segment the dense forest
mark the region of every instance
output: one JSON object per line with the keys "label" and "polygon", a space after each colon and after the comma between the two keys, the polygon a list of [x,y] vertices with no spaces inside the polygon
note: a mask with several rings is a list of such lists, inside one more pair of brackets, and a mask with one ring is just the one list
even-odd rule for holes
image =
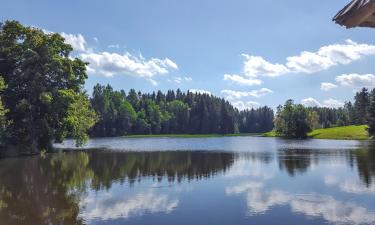
{"label": "dense forest", "polygon": [[272,130],[273,126],[274,113],[272,109],[268,107],[264,107],[242,111],[237,110],[227,101],[212,95],[189,92],[183,92],[178,89],[175,91],[170,89],[166,94],[160,91],[146,94],[131,89],[127,94],[124,90],[116,91],[109,85],[105,86],[98,84],[94,88],[92,96],[90,100],[93,108],[99,117],[99,120],[90,131],[90,135],[94,137],[115,136],[119,136],[133,134],[220,134],[245,133],[260,133]]}

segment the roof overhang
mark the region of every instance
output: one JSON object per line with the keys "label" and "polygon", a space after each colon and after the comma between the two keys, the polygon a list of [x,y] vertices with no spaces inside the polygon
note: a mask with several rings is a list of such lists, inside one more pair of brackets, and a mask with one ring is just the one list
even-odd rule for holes
{"label": "roof overhang", "polygon": [[344,26],[347,28],[360,27],[371,27],[375,28],[375,0],[354,0],[346,6],[340,11],[337,14],[333,19],[337,24]]}

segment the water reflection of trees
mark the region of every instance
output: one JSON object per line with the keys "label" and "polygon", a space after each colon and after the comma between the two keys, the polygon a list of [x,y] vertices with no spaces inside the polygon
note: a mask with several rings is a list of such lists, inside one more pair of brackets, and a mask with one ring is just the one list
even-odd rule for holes
{"label": "water reflection of trees", "polygon": [[346,163],[350,166],[353,166],[353,159],[354,155],[352,150],[334,149],[336,150],[330,149],[279,149],[278,152],[278,158],[279,168],[286,171],[289,175],[294,176],[298,174],[302,174],[308,171],[311,166],[320,164],[318,163],[325,160],[327,164],[331,163],[338,162]]}
{"label": "water reflection of trees", "polygon": [[120,152],[90,151],[88,152],[80,152],[48,155],[44,158],[40,157],[27,158],[7,159],[0,161],[0,224],[38,224],[81,224],[85,223],[78,217],[79,211],[79,201],[90,187],[95,189],[110,188],[112,183],[116,181],[126,181],[133,182],[147,176],[160,180],[165,176],[170,181],[180,181],[184,179],[200,179],[210,177],[221,171],[227,170],[233,163],[234,157],[233,153],[197,152]]}
{"label": "water reflection of trees", "polygon": [[371,143],[368,147],[359,149],[355,151],[355,153],[356,163],[359,175],[361,179],[366,185],[368,187],[375,182],[375,143]]}
{"label": "water reflection of trees", "polygon": [[331,150],[319,150],[315,149],[311,150],[305,149],[294,149],[278,150],[278,158],[279,168],[286,171],[289,175],[293,176],[307,172],[312,165],[318,165],[320,161],[326,160],[327,164],[333,162],[340,160],[347,165],[352,168],[356,167],[360,178],[366,185],[368,187],[375,182],[375,143],[371,143],[358,149],[348,150],[343,149]]}
{"label": "water reflection of trees", "polygon": [[294,149],[291,150],[289,149],[285,150],[279,150],[278,155],[279,168],[282,170],[286,170],[288,174],[292,176],[306,172],[311,165],[313,161],[317,162],[317,156],[312,152],[314,151],[302,149],[304,150]]}
{"label": "water reflection of trees", "polygon": [[92,173],[88,168],[88,156],[82,152],[74,156],[68,155],[55,155],[45,160],[39,157],[16,159],[9,159],[1,161],[0,178],[0,224],[17,224],[82,224],[82,222],[78,217],[78,199],[83,192],[86,178],[92,177]]}
{"label": "water reflection of trees", "polygon": [[180,182],[183,178],[189,180],[207,178],[221,171],[225,172],[233,163],[234,159],[234,154],[225,152],[197,152],[192,151],[158,152],[118,152],[98,151],[88,152],[90,159],[90,167],[93,171],[94,175],[92,182],[93,188],[98,189],[104,187],[109,188],[113,180],[118,180],[123,183],[126,179],[129,183],[133,183],[143,177],[148,176],[160,181],[165,177],[170,181],[176,181]]}

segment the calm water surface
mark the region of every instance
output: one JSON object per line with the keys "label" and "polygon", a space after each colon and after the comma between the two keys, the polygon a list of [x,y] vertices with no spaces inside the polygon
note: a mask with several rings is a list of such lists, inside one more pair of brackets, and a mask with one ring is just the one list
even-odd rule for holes
{"label": "calm water surface", "polygon": [[[58,224],[102,224],[199,225],[286,224],[290,225],[311,224],[375,224],[375,146],[370,142],[314,140],[298,141],[256,137],[227,137],[223,138],[191,139],[158,138],[142,139],[108,138],[91,140],[84,150],[75,150],[35,157],[0,159],[0,225],[23,224],[27,225]],[[58,148],[72,148],[72,143],[68,141]]]}

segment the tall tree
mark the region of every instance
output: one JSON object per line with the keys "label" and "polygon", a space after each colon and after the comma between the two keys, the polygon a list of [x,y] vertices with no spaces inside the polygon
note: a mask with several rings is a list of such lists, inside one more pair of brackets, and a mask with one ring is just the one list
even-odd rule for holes
{"label": "tall tree", "polygon": [[[86,72],[86,63],[76,58],[72,59],[70,55],[72,47],[64,42],[64,38],[55,33],[45,33],[41,30],[31,27],[26,27],[15,21],[8,21],[0,25],[0,71],[7,86],[3,91],[2,96],[5,108],[9,110],[6,114],[7,119],[12,122],[7,128],[7,137],[5,141],[8,145],[12,145],[25,152],[36,153],[43,149],[51,149],[53,141],[60,141],[68,135],[73,135],[76,139],[78,144],[82,144],[86,138],[85,134],[87,129],[95,119],[90,107],[86,102],[86,98],[83,94],[83,85],[87,77]],[[83,118],[77,115],[76,111],[72,110],[72,105],[80,106],[79,111],[91,117],[90,121],[85,121],[83,126],[76,127]]]}
{"label": "tall tree", "polygon": [[356,93],[355,98],[354,108],[355,112],[355,124],[359,125],[366,124],[368,120],[368,115],[367,115],[369,104],[369,94],[367,89],[365,88],[364,87],[361,91]]}
{"label": "tall tree", "polygon": [[371,91],[370,96],[370,101],[368,115],[368,127],[369,125],[368,131],[370,135],[371,136],[375,136],[375,88]]}

